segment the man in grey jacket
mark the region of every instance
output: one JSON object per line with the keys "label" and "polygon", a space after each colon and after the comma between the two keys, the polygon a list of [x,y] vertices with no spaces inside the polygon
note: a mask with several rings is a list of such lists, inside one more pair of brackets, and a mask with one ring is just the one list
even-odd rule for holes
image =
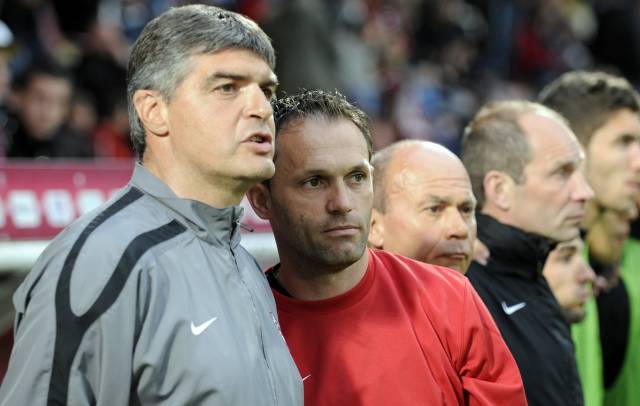
{"label": "man in grey jacket", "polygon": [[237,14],[207,6],[189,6],[172,9],[150,22],[134,45],[128,69],[128,95],[133,144],[140,159],[129,185],[103,206],[69,226],[47,248],[13,298],[16,309],[15,342],[8,371],[0,392],[0,405],[290,405],[302,405],[302,382],[279,330],[274,303],[267,282],[252,257],[239,244],[239,220],[243,210],[237,206],[247,189],[273,175],[273,112],[269,102],[275,92],[274,51],[266,34],[253,22]]}

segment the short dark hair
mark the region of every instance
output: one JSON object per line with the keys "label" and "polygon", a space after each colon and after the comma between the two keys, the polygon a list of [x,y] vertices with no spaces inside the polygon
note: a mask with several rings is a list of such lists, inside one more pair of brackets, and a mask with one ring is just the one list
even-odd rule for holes
{"label": "short dark hair", "polygon": [[142,89],[158,90],[165,99],[170,101],[177,87],[190,71],[191,55],[210,54],[229,49],[245,49],[254,52],[265,60],[271,69],[275,69],[275,53],[269,38],[255,22],[239,14],[216,7],[204,5],[189,5],[173,8],[150,21],[145,27],[133,46],[128,66],[127,79],[127,94],[132,142],[139,158],[142,158],[146,146],[144,129],[133,104],[133,96],[136,91]]}
{"label": "short dark hair", "polygon": [[538,98],[539,102],[556,111],[565,117],[583,147],[588,146],[595,131],[601,127],[618,111],[622,109],[628,109],[634,112],[640,112],[640,104],[637,93],[626,79],[602,72],[575,71],[564,74],[548,85],[541,91]]}
{"label": "short dark hair", "polygon": [[473,192],[478,202],[478,209],[482,208],[485,202],[484,179],[487,173],[492,170],[496,170],[506,173],[518,184],[524,183],[526,179],[524,172],[525,167],[532,160],[531,148],[524,130],[518,121],[524,114],[541,114],[553,117],[564,124],[567,122],[557,113],[541,104],[525,101],[503,101],[489,104],[480,110],[465,129],[462,142],[462,161],[468,172],[472,186]]}
{"label": "short dark hair", "polygon": [[17,76],[14,82],[14,87],[18,89],[25,89],[35,77],[42,76],[52,77],[53,78],[66,80],[73,88],[74,78],[71,70],[60,64],[54,60],[47,58],[42,58],[33,61],[22,73]]}
{"label": "short dark hair", "polygon": [[366,113],[352,104],[338,91],[328,92],[321,90],[308,90],[298,94],[275,100],[272,102],[276,131],[276,135],[290,124],[299,122],[299,120],[310,117],[323,117],[332,120],[341,119],[345,119],[352,122],[361,132],[365,139],[367,146],[369,160],[373,152],[373,147],[371,133],[370,121]]}

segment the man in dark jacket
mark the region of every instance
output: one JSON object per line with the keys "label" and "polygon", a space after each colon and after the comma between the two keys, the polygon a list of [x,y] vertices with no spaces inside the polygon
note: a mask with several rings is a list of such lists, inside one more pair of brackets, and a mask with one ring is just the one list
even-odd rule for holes
{"label": "man in dark jacket", "polygon": [[485,266],[473,261],[467,275],[491,312],[520,369],[529,405],[582,405],[583,401],[570,332],[559,306],[542,274],[543,265],[550,250],[557,242],[569,240],[579,235],[579,227],[584,215],[586,201],[593,197],[593,192],[580,171],[583,155],[576,137],[561,117],[549,109],[535,103],[511,101],[493,104],[482,109],[467,127],[463,141],[463,161],[469,173],[480,211],[478,218],[478,238],[489,248],[490,258]]}

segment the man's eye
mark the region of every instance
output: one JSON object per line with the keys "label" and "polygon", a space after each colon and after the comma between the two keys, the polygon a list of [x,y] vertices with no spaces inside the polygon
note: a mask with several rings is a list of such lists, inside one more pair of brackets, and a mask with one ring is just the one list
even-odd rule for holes
{"label": "man's eye", "polygon": [[310,188],[317,188],[319,185],[320,187],[320,180],[317,178],[312,178],[303,182],[303,186]]}
{"label": "man's eye", "polygon": [[564,255],[559,258],[560,262],[567,264],[571,262],[573,256],[571,255]]}
{"label": "man's eye", "polygon": [[443,207],[439,205],[435,206],[430,206],[426,208],[426,211],[430,213],[435,214],[440,213],[443,209]]}
{"label": "man's eye", "polygon": [[229,94],[234,92],[235,90],[235,84],[231,83],[227,83],[219,86],[214,89],[216,91],[225,94]]}
{"label": "man's eye", "polygon": [[575,171],[573,167],[566,166],[561,168],[560,168],[556,171],[556,175],[563,179],[567,179],[571,177]]}
{"label": "man's eye", "polygon": [[628,146],[633,144],[634,142],[638,142],[638,141],[640,138],[629,134],[630,135],[625,135],[623,136],[619,139],[621,144],[624,146]]}
{"label": "man's eye", "polygon": [[464,206],[462,207],[461,207],[460,211],[465,214],[473,214],[475,210],[473,206]]}
{"label": "man's eye", "polygon": [[361,183],[365,181],[366,179],[366,178],[365,174],[361,173],[357,173],[352,175],[352,179],[357,183]]}
{"label": "man's eye", "polygon": [[263,87],[262,90],[265,96],[268,100],[273,100],[275,97],[275,90],[271,87]]}

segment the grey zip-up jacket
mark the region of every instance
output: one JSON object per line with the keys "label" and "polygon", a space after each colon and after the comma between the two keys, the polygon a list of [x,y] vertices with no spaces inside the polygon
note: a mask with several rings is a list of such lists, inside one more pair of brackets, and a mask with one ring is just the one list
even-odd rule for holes
{"label": "grey zip-up jacket", "polygon": [[166,185],[141,166],[137,164],[130,184],[102,207],[73,223],[52,241],[13,297],[16,311],[15,342],[7,374],[0,389],[0,406],[77,405],[242,405],[303,405],[302,382],[279,329],[274,301],[268,283],[253,258],[240,246],[239,219],[243,210],[239,207],[217,209],[196,201],[178,198]]}

